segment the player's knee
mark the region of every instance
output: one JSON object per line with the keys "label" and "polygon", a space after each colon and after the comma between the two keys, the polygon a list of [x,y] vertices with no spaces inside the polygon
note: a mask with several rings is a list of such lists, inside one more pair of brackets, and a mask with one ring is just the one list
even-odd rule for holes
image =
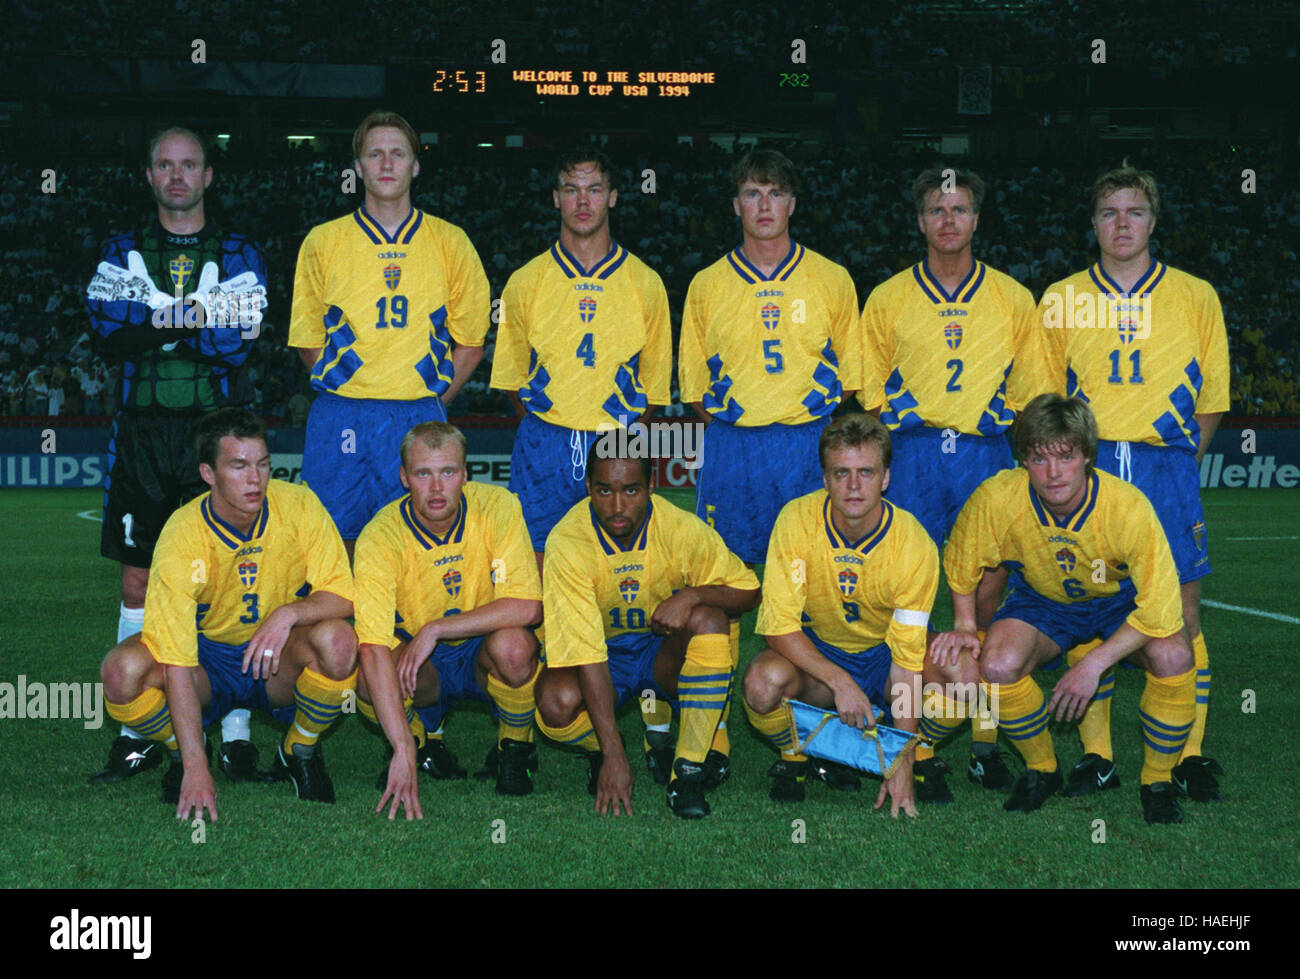
{"label": "player's knee", "polygon": [[545,670],[536,690],[536,707],[538,715],[547,727],[556,728],[566,727],[574,721],[583,705],[581,691],[576,682],[567,682],[555,673],[548,676]]}
{"label": "player's knee", "polygon": [[321,672],[332,679],[344,679],[355,670],[357,661],[357,639],[353,628],[342,620],[335,619],[318,623],[311,629],[310,640]]}
{"label": "player's knee", "polygon": [[1013,649],[996,642],[984,646],[979,661],[979,675],[984,682],[1001,684],[1017,682],[1025,674],[1023,657]]}
{"label": "player's knee", "polygon": [[536,669],[537,657],[537,643],[532,631],[522,628],[508,628],[495,631],[490,634],[485,644],[487,654],[501,680],[510,686],[515,687],[526,683]]}
{"label": "player's knee", "polygon": [[161,671],[156,669],[157,663],[141,643],[128,641],[113,648],[105,659],[101,667],[101,679],[104,685],[104,695],[112,703],[125,703],[138,697],[149,686],[161,686]]}
{"label": "player's knee", "polygon": [[1168,639],[1151,641],[1146,648],[1148,668],[1152,675],[1161,678],[1180,676],[1192,670],[1194,666],[1193,654],[1180,634]]}
{"label": "player's knee", "polygon": [[789,679],[778,663],[768,657],[760,656],[751,663],[742,680],[742,690],[746,704],[753,710],[759,713],[768,713],[775,708],[785,694],[785,689]]}
{"label": "player's knee", "polygon": [[705,635],[716,634],[729,635],[730,625],[727,615],[715,606],[701,605],[693,609],[687,621],[687,629],[693,635]]}

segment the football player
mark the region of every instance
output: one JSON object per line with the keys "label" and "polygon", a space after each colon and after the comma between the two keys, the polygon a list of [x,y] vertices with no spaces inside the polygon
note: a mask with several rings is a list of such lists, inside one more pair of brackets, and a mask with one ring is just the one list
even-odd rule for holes
{"label": "football player", "polygon": [[558,520],[585,495],[586,459],[600,431],[642,420],[671,400],[671,332],[666,291],[660,276],[611,238],[609,213],[618,199],[609,158],[595,146],[579,146],[556,161],[553,202],[560,215],[559,237],[547,250],[513,273],[504,289],[490,384],[507,391],[521,419],[512,450],[509,489],[519,495],[540,568],[546,539]]}
{"label": "football player", "polygon": [[648,700],[675,699],[680,710],[680,727],[675,749],[668,738],[648,762],[665,772],[668,805],[679,818],[700,818],[711,812],[704,793],[722,782],[730,770],[727,756],[717,749],[718,726],[729,699],[734,670],[729,620],[758,605],[758,579],[725,545],[719,535],[689,513],[653,497],[650,459],[589,456],[586,478],[588,494],[561,519],[547,540],[543,581],[546,616],[546,662],[537,686],[538,726],[550,739],[585,750],[590,764],[589,790],[595,797],[596,812],[631,813],[633,778],[615,720],[615,709],[632,695]]}
{"label": "football player", "polygon": [[[1049,393],[1034,398],[1021,414],[1014,431],[1016,450],[1023,467],[998,473],[976,489],[958,517],[944,555],[944,567],[953,597],[955,628],[934,640],[935,655],[965,650],[977,655],[983,680],[990,685],[1002,729],[1027,763],[1003,809],[1033,812],[1064,782],[1047,725],[1051,715],[1066,723],[1082,717],[1107,670],[1125,658],[1148,671],[1138,711],[1145,742],[1140,794],[1145,819],[1152,824],[1180,822],[1182,814],[1170,776],[1193,723],[1195,688],[1192,654],[1184,637],[1177,573],[1170,550],[1150,503],[1139,489],[1093,466],[1098,449],[1096,422],[1086,402]],[[1005,564],[1012,568],[1008,595],[997,611],[982,644],[976,634],[974,593],[983,570]],[[1096,638],[1103,640],[1067,671],[1047,702],[1031,674],[1071,648]]]}
{"label": "football player", "polygon": [[257,415],[229,407],[206,416],[198,426],[197,447],[200,474],[211,491],[180,508],[168,520],[157,543],[147,591],[143,632],[120,643],[108,654],[101,671],[108,714],[166,747],[173,760],[163,779],[163,801],[175,805],[178,818],[217,814],[215,789],[208,766],[202,727],[234,706],[258,708],[289,725],[277,754],[276,775],[292,781],[298,798],[333,803],[334,793],[318,740],[340,715],[345,697],[356,687],[356,636],[346,620],[352,613],[352,579],[341,540],[325,509],[309,489],[271,478],[265,428]]}
{"label": "football player", "polygon": [[[1039,305],[1056,389],[1086,400],[1095,413],[1100,438],[1096,466],[1137,486],[1153,504],[1178,569],[1185,634],[1196,661],[1196,719],[1171,778],[1180,794],[1202,802],[1222,799],[1216,776],[1223,771],[1217,762],[1201,754],[1212,674],[1199,614],[1201,579],[1211,572],[1199,486],[1199,464],[1229,403],[1229,367],[1226,329],[1219,299],[1211,284],[1152,258],[1149,244],[1161,206],[1155,177],[1126,164],[1099,177],[1092,188],[1091,215],[1101,257],[1093,266],[1049,287]],[[1082,795],[1119,785],[1110,746],[1109,709],[1113,678],[1108,678],[1081,728],[1086,755],[1071,772],[1067,795]],[[1071,650],[1071,661],[1088,651]]]}
{"label": "football player", "polygon": [[[267,266],[259,247],[245,235],[227,231],[206,220],[204,196],[214,177],[202,139],[188,129],[173,127],[157,133],[150,142],[145,174],[156,204],[156,218],[138,230],[110,238],[101,249],[99,265],[87,291],[87,305],[97,349],[107,358],[121,361],[121,382],[110,444],[100,553],[121,564],[121,599],[117,642],[140,632],[144,619],[149,568],[160,532],[175,508],[205,491],[194,452],[194,430],[203,414],[230,402],[237,374],[258,332],[266,301]],[[111,747],[107,765],[90,777],[92,785],[116,782],[162,762],[164,748],[125,725]],[[220,765],[230,781],[259,781],[257,750],[250,740],[249,712],[239,708],[223,718]]]}
{"label": "football player", "polygon": [[[1044,384],[1045,367],[1033,299],[1027,289],[1007,275],[973,258],[972,243],[985,194],[985,182],[974,172],[936,167],[922,172],[911,185],[918,226],[927,243],[926,258],[873,289],[862,311],[864,371],[859,401],[889,427],[893,448],[892,479],[888,499],[916,516],[941,548],[963,503],[984,479],[1014,464],[1007,435],[1016,413]],[[971,781],[1004,792],[1014,781],[996,745],[996,725],[974,725],[968,771]],[[946,767],[934,754],[934,741],[952,732],[960,721],[933,706],[925,711],[924,740],[916,755],[918,774],[941,774]],[[986,628],[1006,580],[1005,571],[990,571],[978,592],[979,625]]]}
{"label": "football player", "polygon": [[[917,732],[923,682],[956,693],[956,682],[975,693],[979,673],[968,653],[959,653],[950,664],[926,659],[926,628],[938,585],[939,553],[919,521],[883,497],[891,482],[891,437],[883,423],[868,414],[850,414],[837,418],[823,432],[818,443],[824,488],[791,501],[780,512],[769,544],[762,600],[755,629],[768,643],[747,668],[743,682],[745,708],[753,726],[782,752],[772,771],[771,799],[786,802],[803,801],[808,774],[840,790],[858,790],[858,778],[845,768],[817,760],[810,767],[782,701],[789,698],[836,710],[842,723],[861,728],[876,725],[874,707],[904,731]],[[876,809],[889,797],[893,817],[901,810],[915,817],[914,793],[931,801],[951,801],[940,771],[914,780],[912,758],[907,752],[893,775],[882,783]]]}
{"label": "football player", "polygon": [[354,212],[311,229],[298,255],[289,339],[310,370],[315,397],[308,416],[302,478],[318,494],[335,521],[350,552],[360,530],[381,507],[404,493],[392,460],[403,434],[423,420],[446,420],[446,405],[451,403],[480,360],[489,317],[489,283],[474,247],[460,228],[412,206],[410,185],[420,172],[418,139],[411,125],[397,113],[375,111],[364,119],[353,135],[355,165],[365,187],[365,202]]}
{"label": "football player", "polygon": [[468,481],[465,437],[447,423],[423,422],[405,435],[400,448],[400,477],[409,494],[385,506],[365,528],[357,542],[355,561],[357,624],[361,665],[358,693],[361,712],[380,725],[393,750],[392,760],[380,777],[379,812],[391,798],[390,819],[404,806],[407,818],[422,818],[416,783],[417,768],[439,779],[465,776],[440,738],[428,738],[426,719],[436,728],[447,708],[461,698],[479,699],[495,704],[500,728],[487,762],[500,794],[522,795],[531,792],[536,753],[532,733],[534,713],[533,689],[538,669],[538,643],[530,627],[540,623],[542,608],[539,576],[518,500],[505,488]]}
{"label": "football player", "polygon": [[[822,485],[815,460],[817,441],[835,408],[860,388],[862,358],[856,292],[847,270],[792,240],[788,226],[795,209],[798,179],[792,162],[774,150],[754,150],[744,156],[732,169],[733,207],[742,227],[742,243],[692,279],[684,308],[678,364],[681,397],[707,422],[695,513],[718,530],[728,547],[749,564],[762,561],[773,524],[783,504]],[[781,460],[781,465],[754,465],[755,459]]]}

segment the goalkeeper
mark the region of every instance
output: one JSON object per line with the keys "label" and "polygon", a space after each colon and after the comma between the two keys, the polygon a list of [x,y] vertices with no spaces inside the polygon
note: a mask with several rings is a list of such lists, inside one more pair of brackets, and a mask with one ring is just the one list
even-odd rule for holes
{"label": "goalkeeper", "polygon": [[[937,694],[936,684],[966,683],[973,694],[979,681],[974,662],[964,653],[947,667],[926,661],[927,626],[938,583],[938,550],[920,523],[909,513],[881,498],[889,485],[890,435],[878,418],[853,413],[834,420],[818,441],[824,488],[791,501],[781,510],[769,541],[762,600],[755,629],[768,643],[749,665],[743,680],[743,698],[750,723],[782,752],[772,771],[771,799],[783,802],[803,801],[808,776],[841,790],[858,790],[858,778],[844,767],[805,757],[782,698],[836,710],[842,723],[859,728],[873,726],[873,706],[886,709],[882,719],[914,734],[921,716],[922,679],[929,697]],[[939,801],[938,787],[920,783],[910,753],[905,753],[892,775],[884,780],[875,807],[891,798],[891,814],[916,815],[915,799]]]}
{"label": "goalkeeper", "polygon": [[[174,126],[152,137],[145,172],[158,212],[142,229],[108,238],[87,291],[87,307],[98,352],[121,365],[118,405],[111,436],[100,553],[121,565],[122,596],[117,638],[119,643],[142,630],[148,571],[159,534],[172,511],[206,490],[195,455],[195,433],[200,417],[235,400],[237,374],[259,330],[266,299],[267,265],[259,248],[246,236],[223,231],[205,219],[204,194],[214,176],[202,140],[191,131]],[[93,785],[116,782],[159,764],[165,754],[161,746],[125,726],[113,743],[107,765],[90,778]],[[230,713],[223,722],[222,769],[231,781],[258,780],[256,751],[249,739],[247,710]]]}

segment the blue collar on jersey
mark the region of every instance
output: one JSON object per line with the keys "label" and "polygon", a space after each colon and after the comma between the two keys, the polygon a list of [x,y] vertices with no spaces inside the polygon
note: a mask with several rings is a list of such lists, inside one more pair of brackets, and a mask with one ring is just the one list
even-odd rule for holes
{"label": "blue collar on jersey", "polygon": [[612,242],[610,251],[593,265],[590,270],[585,270],[579,261],[558,240],[551,245],[550,254],[563,273],[569,278],[581,277],[606,279],[622,265],[628,256],[628,251],[616,242]]}
{"label": "blue collar on jersey", "polygon": [[1099,261],[1089,269],[1089,274],[1096,286],[1104,293],[1113,298],[1121,298],[1142,297],[1150,295],[1167,270],[1166,264],[1153,259],[1150,266],[1135,283],[1132,290],[1127,293],[1107,274]]}
{"label": "blue collar on jersey", "polygon": [[613,555],[618,553],[645,549],[648,537],[648,529],[653,513],[653,500],[648,500],[646,514],[639,531],[632,536],[633,543],[625,547],[605,531],[599,522],[594,510],[589,503],[589,514],[597,539],[606,555]]}
{"label": "blue collar on jersey", "polygon": [[409,243],[422,223],[424,213],[414,207],[391,236],[376,219],[367,212],[363,204],[352,216],[358,225],[374,244],[405,244]]}
{"label": "blue collar on jersey", "polygon": [[929,268],[928,257],[913,267],[913,277],[922,290],[934,304],[949,304],[970,302],[984,281],[987,267],[983,262],[975,261],[967,275],[955,288],[950,295]]}
{"label": "blue collar on jersey", "polygon": [[1062,520],[1058,520],[1045,506],[1035,492],[1032,483],[1028,485],[1030,501],[1038,520],[1042,526],[1067,529],[1073,532],[1081,531],[1086,521],[1096,507],[1100,482],[1098,474],[1095,470],[1090,479],[1089,486],[1079,506],[1070,514]]}
{"label": "blue collar on jersey", "polygon": [[752,284],[762,281],[785,281],[799,264],[806,253],[804,246],[798,244],[792,240],[790,250],[769,276],[766,276],[743,255],[740,245],[728,253],[726,257],[737,274],[746,282]]}
{"label": "blue collar on jersey", "polygon": [[882,500],[882,516],[876,527],[856,542],[851,542],[835,528],[831,514],[831,504],[829,493],[823,504],[823,512],[824,526],[832,548],[856,550],[865,556],[884,539],[891,527],[894,515],[894,507],[886,500]]}
{"label": "blue collar on jersey", "polygon": [[216,538],[229,549],[236,550],[243,544],[259,537],[265,532],[269,518],[269,490],[264,499],[260,514],[254,521],[247,535],[219,517],[211,505],[211,491],[204,496],[200,505],[201,515]]}
{"label": "blue collar on jersey", "polygon": [[409,494],[401,500],[400,509],[402,517],[415,538],[426,550],[430,550],[435,546],[444,546],[450,543],[462,543],[467,519],[467,499],[462,491],[459,503],[457,517],[447,533],[441,538],[429,531],[420,523],[411,507],[411,499]]}

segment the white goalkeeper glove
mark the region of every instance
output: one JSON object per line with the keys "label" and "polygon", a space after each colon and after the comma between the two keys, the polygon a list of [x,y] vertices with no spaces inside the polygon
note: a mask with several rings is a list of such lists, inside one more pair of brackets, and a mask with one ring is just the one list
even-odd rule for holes
{"label": "white goalkeeper glove", "polygon": [[152,279],[142,256],[138,251],[132,250],[127,255],[127,269],[108,262],[101,262],[88,288],[88,298],[107,302],[127,300],[144,303],[154,311],[172,306],[177,302],[177,297],[160,290]]}
{"label": "white goalkeeper glove", "polygon": [[255,273],[248,270],[226,281],[218,281],[219,271],[215,263],[207,262],[203,267],[196,290],[188,298],[202,305],[205,312],[205,324],[215,327],[231,327],[236,326],[255,327],[260,324],[263,310],[267,304],[265,287],[260,284]]}

